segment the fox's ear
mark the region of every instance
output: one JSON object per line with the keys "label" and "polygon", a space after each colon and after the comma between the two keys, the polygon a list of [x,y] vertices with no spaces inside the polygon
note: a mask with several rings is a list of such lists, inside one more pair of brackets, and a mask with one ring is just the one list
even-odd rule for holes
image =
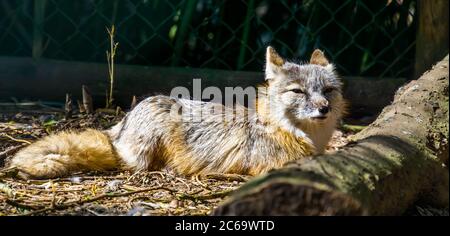
{"label": "fox's ear", "polygon": [[334,69],[334,65],[330,63],[328,59],[327,59],[322,51],[318,49],[316,49],[313,53],[310,60],[310,64],[318,65],[322,66],[331,71],[335,70]]}
{"label": "fox's ear", "polygon": [[328,60],[325,56],[324,54],[321,50],[317,49],[313,52],[313,53],[310,60],[310,64],[319,65],[324,67],[330,64]]}
{"label": "fox's ear", "polygon": [[277,77],[278,74],[282,72],[282,68],[285,63],[285,61],[276,51],[273,47],[269,46],[268,48],[267,46],[266,59],[266,66],[265,70],[266,74],[266,80],[269,80]]}

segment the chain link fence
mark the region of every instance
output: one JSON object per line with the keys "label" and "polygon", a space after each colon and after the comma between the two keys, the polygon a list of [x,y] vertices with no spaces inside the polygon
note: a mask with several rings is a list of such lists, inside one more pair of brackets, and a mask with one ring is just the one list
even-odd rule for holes
{"label": "chain link fence", "polygon": [[282,55],[304,62],[315,48],[322,48],[335,64],[342,75],[355,76],[398,77],[410,77],[413,72],[417,18],[416,13],[417,0],[302,0],[249,0],[245,1],[197,0],[86,0],[69,1],[64,0],[0,0],[0,56],[15,56],[93,62],[106,62],[106,53],[109,43],[106,28],[115,25],[117,30],[116,41],[120,42],[116,59],[117,63],[156,66],[194,67],[233,70],[261,71],[264,63],[264,54],[266,45],[272,45],[278,49]]}

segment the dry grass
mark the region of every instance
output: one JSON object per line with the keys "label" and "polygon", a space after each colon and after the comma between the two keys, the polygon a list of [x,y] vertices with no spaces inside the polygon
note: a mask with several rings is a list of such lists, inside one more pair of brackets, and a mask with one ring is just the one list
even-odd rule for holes
{"label": "dry grass", "polygon": [[[10,177],[14,170],[0,172],[0,215],[95,215],[99,216],[108,215],[162,215],[166,216],[175,215],[207,215],[230,193],[248,180],[249,176],[227,175],[213,175],[188,178],[175,174],[168,170],[163,170],[156,172],[147,172],[131,173],[127,172],[107,173],[80,173],[68,178],[39,181],[23,181]],[[10,157],[22,147],[39,138],[63,130],[94,128],[105,129],[118,122],[123,117],[104,114],[96,114],[92,116],[86,116],[80,115],[68,121],[61,119],[62,114],[36,113],[30,114],[21,113],[0,115],[0,151],[0,167],[4,165],[4,160]],[[337,131],[330,145],[330,150],[335,150],[345,145],[349,134]]]}

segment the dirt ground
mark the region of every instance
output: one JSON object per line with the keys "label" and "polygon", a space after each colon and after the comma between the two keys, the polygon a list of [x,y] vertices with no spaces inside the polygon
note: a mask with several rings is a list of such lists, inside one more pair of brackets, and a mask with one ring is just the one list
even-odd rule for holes
{"label": "dirt ground", "polygon": [[[244,184],[251,177],[235,175],[215,175],[187,178],[176,174],[168,170],[132,173],[127,172],[105,173],[80,173],[67,178],[39,181],[22,181],[13,177],[14,172],[3,169],[0,173],[0,215],[93,215],[97,216],[114,215],[144,216],[151,215],[164,216],[207,215],[232,191]],[[88,128],[106,129],[117,123],[123,117],[123,113],[118,114],[98,113],[94,115],[76,115],[69,119],[64,119],[63,113],[46,109],[36,109],[32,111],[14,112],[0,112],[0,170],[4,165],[5,161],[21,148],[44,136],[63,130],[80,130]],[[336,131],[329,146],[328,151],[334,151],[346,145],[348,137],[355,132],[348,129]],[[431,211],[424,209],[422,214],[417,207],[409,211],[409,215],[426,215]],[[448,214],[448,209],[440,214]]]}

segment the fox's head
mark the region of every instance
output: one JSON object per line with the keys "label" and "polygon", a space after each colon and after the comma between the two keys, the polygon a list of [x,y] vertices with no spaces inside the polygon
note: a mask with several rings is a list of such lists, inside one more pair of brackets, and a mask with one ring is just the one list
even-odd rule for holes
{"label": "fox's head", "polygon": [[265,78],[267,83],[266,94],[271,116],[281,122],[288,123],[293,126],[316,125],[325,124],[329,122],[334,122],[341,117],[344,107],[344,103],[341,89],[342,85],[340,80],[334,70],[334,66],[331,64],[320,50],[314,51],[308,64],[298,64],[286,61],[271,47],[267,47]]}

